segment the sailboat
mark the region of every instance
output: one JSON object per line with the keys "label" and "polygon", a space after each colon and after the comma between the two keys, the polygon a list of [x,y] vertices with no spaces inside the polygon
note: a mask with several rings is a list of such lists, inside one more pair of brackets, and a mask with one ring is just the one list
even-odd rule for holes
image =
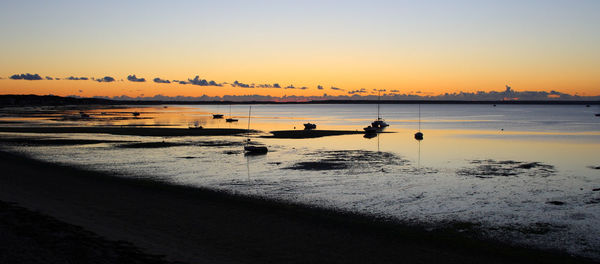
{"label": "sailboat", "polygon": [[268,148],[265,146],[250,145],[250,141],[251,141],[249,136],[250,132],[250,125],[251,109],[251,105],[249,108],[248,121],[247,138],[246,142],[244,146],[244,151],[248,154],[265,154],[268,152]]}
{"label": "sailboat", "polygon": [[226,122],[238,122],[238,119],[236,119],[232,118],[231,111],[231,104],[229,107],[229,118],[226,119]]}
{"label": "sailboat", "polygon": [[424,140],[423,139],[423,134],[420,130],[421,126],[421,118],[420,103],[419,106],[419,111],[418,109],[419,120],[418,124],[419,128],[417,133],[415,133],[414,138],[418,141]]}
{"label": "sailboat", "polygon": [[390,125],[383,120],[380,115],[380,90],[378,95],[377,114],[377,119],[371,123],[371,125],[364,128],[365,132],[368,133],[374,133],[378,132],[382,130],[386,127]]}
{"label": "sailboat", "polygon": [[[215,119],[222,119],[224,115],[222,114],[212,114],[214,120]],[[219,106],[218,107],[219,109]]]}

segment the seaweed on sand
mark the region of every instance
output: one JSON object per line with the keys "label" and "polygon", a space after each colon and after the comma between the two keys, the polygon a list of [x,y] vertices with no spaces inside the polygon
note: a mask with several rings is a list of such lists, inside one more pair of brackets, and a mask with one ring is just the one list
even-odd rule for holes
{"label": "seaweed on sand", "polygon": [[392,153],[386,152],[380,152],[361,150],[337,150],[335,151],[321,151],[308,154],[308,156],[315,157],[315,159],[308,161],[304,161],[298,162],[291,166],[284,168],[286,169],[301,170],[314,170],[318,171],[351,169],[357,171],[370,171],[374,170],[381,171],[385,166],[394,165],[404,165],[408,164],[408,161]]}
{"label": "seaweed on sand", "polygon": [[547,177],[553,175],[556,171],[554,166],[538,162],[525,162],[508,160],[506,161],[497,161],[489,159],[487,160],[474,160],[470,162],[476,166],[472,167],[466,167],[458,170],[456,174],[467,176],[474,176],[480,178],[490,178],[500,176],[522,176],[520,175]]}

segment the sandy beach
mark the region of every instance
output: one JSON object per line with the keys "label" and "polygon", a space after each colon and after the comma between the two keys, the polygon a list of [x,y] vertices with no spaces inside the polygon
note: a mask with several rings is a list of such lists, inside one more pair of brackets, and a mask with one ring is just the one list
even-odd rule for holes
{"label": "sandy beach", "polygon": [[[513,247],[495,242],[475,239],[451,229],[429,232],[423,229],[365,216],[298,205],[232,195],[208,190],[176,186],[150,181],[120,178],[95,172],[43,162],[5,152],[0,152],[3,173],[0,177],[0,200],[55,218],[59,221],[80,227],[110,241],[127,241],[148,255],[165,255],[165,260],[189,263],[429,263],[437,262],[452,263],[577,263],[586,261],[560,253]],[[3,239],[20,240],[18,236],[3,236]],[[18,241],[1,241],[5,244],[18,244]],[[22,254],[35,251],[23,250]]]}

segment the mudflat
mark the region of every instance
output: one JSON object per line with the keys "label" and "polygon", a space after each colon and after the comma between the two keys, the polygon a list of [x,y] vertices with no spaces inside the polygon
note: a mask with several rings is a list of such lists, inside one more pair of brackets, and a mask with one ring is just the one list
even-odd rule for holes
{"label": "mudflat", "polygon": [[[159,182],[129,178],[44,162],[15,154],[0,151],[0,161],[3,171],[0,175],[0,200],[50,216],[58,221],[77,226],[110,241],[127,241],[148,255],[165,255],[165,260],[192,263],[532,263],[584,263],[588,261],[561,253],[516,247],[492,241],[479,240],[450,229],[430,231],[403,223],[356,214],[218,192],[205,189],[177,186]],[[1,243],[19,245],[20,236],[0,236]],[[23,254],[36,251],[24,249]],[[72,254],[67,251],[56,254]],[[105,247],[102,242],[96,247]]]}

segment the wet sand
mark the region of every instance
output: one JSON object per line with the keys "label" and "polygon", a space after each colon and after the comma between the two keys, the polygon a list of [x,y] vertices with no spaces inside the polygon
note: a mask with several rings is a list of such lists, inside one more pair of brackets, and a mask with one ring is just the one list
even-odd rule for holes
{"label": "wet sand", "polygon": [[232,135],[239,135],[247,133],[246,129],[207,128],[199,129],[177,128],[160,128],[110,127],[41,127],[0,127],[0,132],[38,133],[97,133],[117,135],[148,136],[209,136]]}
{"label": "wet sand", "polygon": [[295,138],[315,138],[329,136],[345,135],[354,134],[365,134],[365,132],[356,130],[352,131],[353,130],[281,130],[277,131],[271,131],[272,136],[262,136],[268,138],[284,138],[288,139]]}
{"label": "wet sand", "polygon": [[[96,172],[38,161],[14,154],[0,151],[0,165],[4,171],[0,176],[0,200],[15,203],[22,207],[49,215],[63,222],[78,226],[112,241],[122,240],[130,242],[148,255],[166,255],[166,259],[194,263],[445,263],[575,263],[585,261],[559,253],[514,247],[504,244],[476,239],[450,228],[429,232],[417,227],[354,214],[222,193],[209,190],[176,186],[151,181],[121,178]],[[21,236],[0,236],[1,244],[19,244]],[[23,254],[34,251],[24,249]]]}

